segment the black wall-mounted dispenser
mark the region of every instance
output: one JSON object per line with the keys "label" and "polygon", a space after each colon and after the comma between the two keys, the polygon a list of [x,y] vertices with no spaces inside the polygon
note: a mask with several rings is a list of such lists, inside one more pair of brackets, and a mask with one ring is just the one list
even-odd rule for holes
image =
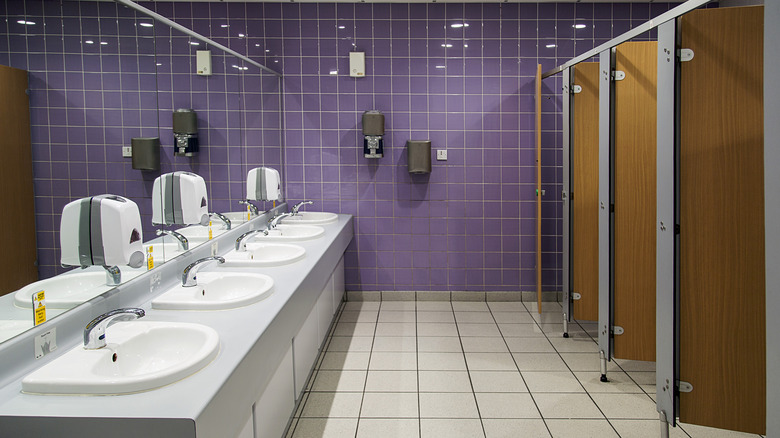
{"label": "black wall-mounted dispenser", "polygon": [[159,171],[160,169],[160,141],[158,137],[152,137],[148,138],[131,138],[132,154],[132,165],[133,169]]}
{"label": "black wall-mounted dispenser", "polygon": [[195,111],[191,109],[177,109],[173,114],[173,122],[172,124],[174,136],[174,155],[191,157],[197,154],[199,149],[197,121],[197,115]]}
{"label": "black wall-mounted dispenser", "polygon": [[364,158],[383,158],[383,141],[382,137],[384,134],[384,116],[380,111],[374,110],[363,112],[362,119],[362,130],[364,137]]}

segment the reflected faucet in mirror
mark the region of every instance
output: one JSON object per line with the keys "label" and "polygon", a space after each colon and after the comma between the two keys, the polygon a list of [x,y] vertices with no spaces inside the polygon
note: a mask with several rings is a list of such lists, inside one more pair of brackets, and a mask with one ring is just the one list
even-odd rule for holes
{"label": "reflected faucet in mirror", "polygon": [[253,215],[257,216],[259,215],[259,211],[257,207],[248,200],[238,200],[239,204],[246,205],[250,210]]}
{"label": "reflected faucet in mirror", "polygon": [[173,230],[158,229],[156,232],[157,236],[165,235],[169,235],[173,237],[177,240],[179,244],[179,248],[184,251],[189,250],[189,242],[187,238],[181,234]]}
{"label": "reflected faucet in mirror", "polygon": [[232,228],[232,224],[230,219],[229,219],[224,215],[220,213],[215,212],[210,214],[212,215],[210,216],[218,218],[220,220],[224,223],[227,230],[231,230]]}

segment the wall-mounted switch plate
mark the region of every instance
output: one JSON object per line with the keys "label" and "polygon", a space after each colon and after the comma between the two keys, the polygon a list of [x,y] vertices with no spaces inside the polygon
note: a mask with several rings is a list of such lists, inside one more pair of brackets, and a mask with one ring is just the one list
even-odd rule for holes
{"label": "wall-mounted switch plate", "polygon": [[123,158],[132,158],[132,147],[130,146],[123,146],[122,149],[122,154]]}
{"label": "wall-mounted switch plate", "polygon": [[365,77],[365,52],[350,52],[349,54],[350,76],[353,77]]}
{"label": "wall-mounted switch plate", "polygon": [[208,76],[212,75],[212,69],[211,52],[208,50],[197,50],[196,53],[196,71],[198,75],[204,76]]}
{"label": "wall-mounted switch plate", "polygon": [[447,150],[437,150],[437,154],[436,159],[439,161],[446,161],[447,159]]}

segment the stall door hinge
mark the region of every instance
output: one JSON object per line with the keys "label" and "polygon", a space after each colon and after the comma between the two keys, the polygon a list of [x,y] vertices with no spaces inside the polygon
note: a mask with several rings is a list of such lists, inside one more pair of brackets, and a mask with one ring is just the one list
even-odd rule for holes
{"label": "stall door hinge", "polygon": [[686,62],[691,61],[694,57],[694,53],[692,49],[679,49],[678,52],[678,56],[681,62]]}
{"label": "stall door hinge", "polygon": [[573,85],[572,88],[571,92],[574,94],[577,94],[582,92],[582,87],[579,85]]}
{"label": "stall door hinge", "polygon": [[680,393],[688,393],[693,391],[693,387],[690,383],[683,381],[679,381],[678,385],[678,389]]}
{"label": "stall door hinge", "polygon": [[581,294],[576,292],[573,292],[572,295],[572,299],[575,300],[580,300],[581,298]]}
{"label": "stall door hinge", "polygon": [[616,70],[612,72],[612,80],[616,81],[620,81],[624,80],[626,76],[624,71]]}
{"label": "stall door hinge", "polygon": [[623,327],[619,326],[613,326],[612,329],[612,334],[615,335],[620,335],[624,334],[624,330]]}

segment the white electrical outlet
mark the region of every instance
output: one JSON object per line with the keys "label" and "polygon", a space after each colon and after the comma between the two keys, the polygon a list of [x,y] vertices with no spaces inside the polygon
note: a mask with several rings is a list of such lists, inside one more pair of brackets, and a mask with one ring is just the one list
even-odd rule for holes
{"label": "white electrical outlet", "polygon": [[132,146],[123,146],[122,149],[122,154],[123,158],[132,158]]}
{"label": "white electrical outlet", "polygon": [[447,159],[447,150],[437,150],[437,154],[436,159],[439,161],[446,161]]}

